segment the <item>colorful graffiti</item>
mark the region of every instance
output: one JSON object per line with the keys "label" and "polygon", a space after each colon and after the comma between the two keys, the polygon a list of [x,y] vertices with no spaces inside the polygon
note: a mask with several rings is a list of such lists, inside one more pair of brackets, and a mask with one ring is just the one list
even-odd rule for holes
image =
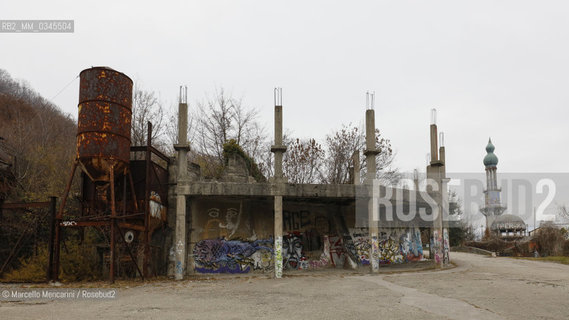
{"label": "colorful graffiti", "polygon": [[433,230],[432,235],[430,240],[431,246],[431,253],[436,263],[441,263],[442,256],[441,247],[442,240],[441,235],[440,235],[438,230]]}
{"label": "colorful graffiti", "polygon": [[401,263],[404,261],[402,253],[399,248],[398,242],[390,237],[379,240],[379,264]]}
{"label": "colorful graffiti", "polygon": [[415,228],[401,234],[399,238],[400,247],[400,251],[403,256],[405,261],[420,261],[423,257],[423,249],[422,247],[420,230],[417,228]]}
{"label": "colorful graffiti", "polygon": [[275,246],[274,244],[275,252],[275,276],[276,278],[280,278],[282,277],[283,267],[283,263],[282,246],[283,242],[282,237],[279,236],[275,238]]}
{"label": "colorful graffiti", "polygon": [[230,240],[220,239],[208,239],[199,241],[194,248],[193,254],[195,258],[195,271],[202,273],[246,273],[252,270],[257,270],[268,271],[272,269],[272,258],[273,254],[272,243],[272,239],[265,240],[249,241]]}
{"label": "colorful graffiti", "polygon": [[447,228],[443,229],[443,262],[444,264],[448,264],[450,263],[449,250],[450,252],[449,236]]}
{"label": "colorful graffiti", "polygon": [[330,265],[330,245],[329,241],[328,236],[323,236],[323,251],[321,255],[319,260],[310,260],[309,263],[309,267],[313,269],[326,267]]}
{"label": "colorful graffiti", "polygon": [[283,252],[283,265],[285,269],[301,269],[307,266],[307,263],[303,263],[307,260],[303,253],[303,244],[301,235],[298,233],[291,233],[283,237],[282,254]]}
{"label": "colorful graffiti", "polygon": [[372,235],[371,239],[370,252],[370,258],[372,269],[373,270],[375,271],[379,269],[379,262],[380,258],[379,253],[379,241],[377,235]]}
{"label": "colorful graffiti", "polygon": [[331,262],[334,267],[343,267],[346,257],[346,253],[344,249],[344,245],[341,237],[335,236],[331,237],[329,237],[330,249]]}
{"label": "colorful graffiti", "polygon": [[[384,229],[377,239],[377,251],[373,250],[373,252],[377,252],[376,257],[378,264],[382,264],[399,263],[413,261],[419,261],[423,259],[423,250],[420,231],[418,228],[407,228],[405,229]],[[359,265],[369,265],[371,261],[369,257],[373,248],[368,236],[364,230],[360,229],[352,229],[351,232],[356,253]]]}
{"label": "colorful graffiti", "polygon": [[371,245],[368,236],[354,236],[353,241],[354,239],[354,244],[356,253],[360,264],[363,265],[369,265],[370,263],[370,258],[369,260]]}

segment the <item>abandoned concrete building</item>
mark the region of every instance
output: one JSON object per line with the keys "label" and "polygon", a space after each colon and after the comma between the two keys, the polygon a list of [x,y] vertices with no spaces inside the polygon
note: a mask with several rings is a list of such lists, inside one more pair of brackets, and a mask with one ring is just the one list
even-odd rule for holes
{"label": "abandoned concrete building", "polygon": [[[428,240],[430,257],[438,268],[449,263],[448,227],[443,218],[449,209],[445,165],[445,150],[441,136],[440,146],[435,112],[430,127],[430,162],[427,168],[426,188],[419,192],[417,180],[413,189],[386,187],[370,177],[360,181],[360,152],[366,157],[367,177],[376,176],[375,113],[372,103],[365,111],[366,150],[354,150],[352,184],[291,184],[283,174],[283,155],[288,149],[283,143],[283,121],[282,90],[275,89],[274,114],[274,175],[265,182],[255,182],[240,156],[231,156],[221,180],[210,180],[201,176],[200,167],[187,161],[190,148],[187,135],[188,117],[187,93],[181,88],[178,118],[178,140],[175,159],[165,157],[152,147],[150,137],[146,147],[129,147],[132,82],[126,75],[106,67],[95,67],[81,72],[79,114],[78,155],[57,216],[52,261],[50,256],[51,275],[57,278],[60,241],[63,228],[105,225],[111,229],[109,254],[111,282],[114,278],[118,252],[128,253],[142,277],[154,274],[168,274],[179,280],[192,273],[232,273],[265,272],[280,278],[288,270],[309,270],[321,268],[368,268],[372,272],[378,272],[381,265],[425,260]],[[80,216],[65,212],[65,202],[76,167],[82,171],[83,189],[83,212]],[[132,160],[135,152],[144,152],[143,160]],[[116,251],[117,244],[126,245],[126,250]],[[138,241],[140,245],[138,252],[131,245]],[[422,240],[422,231],[426,231],[426,240]]]}
{"label": "abandoned concrete building", "polygon": [[[282,144],[282,91],[276,88],[274,112],[274,144],[271,150],[274,154],[274,176],[266,183],[254,183],[240,158],[230,159],[227,177],[220,181],[204,181],[197,172],[187,168],[186,154],[189,148],[185,134],[187,122],[187,104],[182,100],[179,107],[179,139],[177,168],[171,171],[171,180],[174,185],[170,203],[175,201],[176,208],[170,208],[169,219],[176,227],[172,250],[175,279],[181,279],[188,273],[220,273],[273,272],[278,279],[284,270],[295,269],[306,270],[326,267],[349,268],[368,266],[376,272],[381,264],[410,262],[424,259],[420,227],[431,229],[431,256],[439,266],[449,262],[448,228],[443,228],[442,214],[432,214],[437,210],[448,210],[448,197],[445,191],[447,180],[444,169],[444,146],[437,147],[437,127],[435,121],[431,124],[431,162],[427,169],[427,177],[433,182],[427,193],[379,186],[374,178],[360,183],[357,173],[351,184],[289,184],[282,172],[282,159],[287,147]],[[366,158],[368,176],[375,176],[376,151],[374,139],[375,125],[374,110],[370,107],[366,111],[366,150],[362,150]],[[405,221],[391,211],[396,208],[411,218]],[[430,215],[439,217],[431,221],[420,217],[421,210]],[[354,172],[359,173],[359,160],[352,163]]]}

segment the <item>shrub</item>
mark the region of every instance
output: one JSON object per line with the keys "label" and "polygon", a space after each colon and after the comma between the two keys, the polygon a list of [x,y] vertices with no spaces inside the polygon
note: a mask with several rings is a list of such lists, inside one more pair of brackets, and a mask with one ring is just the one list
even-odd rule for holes
{"label": "shrub", "polygon": [[223,155],[226,166],[230,155],[237,155],[243,158],[250,173],[257,182],[266,182],[266,178],[262,174],[254,160],[249,157],[249,156],[233,138],[227,142],[223,144]]}
{"label": "shrub", "polygon": [[554,227],[541,227],[533,238],[533,240],[537,243],[539,254],[542,256],[558,256],[563,254],[565,241],[566,241],[564,236],[562,230]]}
{"label": "shrub", "polygon": [[[60,253],[60,280],[68,282],[85,280],[87,281],[99,279],[101,275],[101,270],[97,258],[96,248],[91,244],[85,243],[81,244],[76,241],[68,241],[65,248],[62,246]],[[4,275],[3,281],[12,282],[41,282],[46,280],[46,274],[49,253],[46,245],[38,250],[38,254],[34,256],[19,258],[20,267],[9,272]]]}

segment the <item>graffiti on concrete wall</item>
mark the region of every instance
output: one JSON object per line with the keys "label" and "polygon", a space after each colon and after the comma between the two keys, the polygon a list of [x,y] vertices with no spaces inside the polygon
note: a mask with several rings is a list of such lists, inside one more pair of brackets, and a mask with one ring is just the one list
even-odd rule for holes
{"label": "graffiti on concrete wall", "polygon": [[330,265],[330,243],[328,237],[327,235],[323,236],[323,250],[321,254],[319,259],[317,260],[314,259],[309,261],[309,267],[313,269],[321,268],[326,267]]}
{"label": "graffiti on concrete wall", "polygon": [[295,211],[291,211],[283,210],[283,226],[285,230],[299,230],[303,229],[312,224],[310,217],[310,212],[306,210]]}
{"label": "graffiti on concrete wall", "polygon": [[[208,216],[208,220],[205,225],[203,238],[208,239],[213,239],[220,238],[231,239],[235,238],[240,227],[244,227],[246,229],[248,234],[246,238],[254,240],[256,238],[255,233],[248,225],[242,226],[242,214],[237,208],[229,208],[225,210],[221,210],[218,208],[211,208],[207,210]],[[240,234],[239,236],[244,236]]]}
{"label": "graffiti on concrete wall", "polygon": [[442,253],[441,249],[442,243],[442,238],[438,230],[434,229],[432,233],[430,241],[431,245],[431,251],[433,256],[436,263],[440,263],[442,258]]}
{"label": "graffiti on concrete wall", "polygon": [[402,263],[403,261],[403,257],[398,241],[394,240],[392,237],[388,236],[382,235],[382,239],[379,242],[379,264]]}
{"label": "graffiti on concrete wall", "polygon": [[301,234],[297,233],[289,233],[283,237],[282,253],[283,257],[283,265],[285,269],[302,269],[303,267],[307,267],[307,259],[303,253],[303,243]]}
{"label": "graffiti on concrete wall", "polygon": [[331,262],[333,266],[338,267],[343,267],[346,260],[346,253],[342,237],[334,236],[333,237],[329,237]]}
{"label": "graffiti on concrete wall", "polygon": [[275,238],[275,246],[274,244],[275,252],[275,277],[277,278],[282,278],[283,264],[282,246],[283,242],[282,237],[281,238],[280,236]]}
{"label": "graffiti on concrete wall", "polygon": [[372,269],[374,271],[379,269],[379,260],[381,259],[379,253],[380,253],[379,246],[379,241],[377,235],[372,235],[370,241],[370,255],[369,253]]}
{"label": "graffiti on concrete wall", "polygon": [[199,241],[194,247],[195,271],[202,273],[246,273],[255,270],[270,271],[273,265],[272,261],[273,257],[272,239],[265,240],[247,241],[216,239],[208,239]]}
{"label": "graffiti on concrete wall", "polygon": [[285,235],[284,234],[282,247],[283,265],[283,269],[297,270],[313,269],[327,267],[333,264],[334,255],[331,248],[332,245],[336,246],[337,254],[342,255],[341,250],[341,238],[337,237],[332,238],[325,235],[322,236],[322,250],[315,251],[319,254],[311,258],[307,257],[304,250],[305,248],[305,242],[310,241],[310,236],[311,232],[307,232],[303,233],[299,232],[293,232]]}
{"label": "graffiti on concrete wall", "polygon": [[[419,228],[402,228],[400,229],[386,229],[381,231],[377,239],[376,250],[373,251],[377,253],[376,259],[379,264],[399,263],[413,261],[420,261],[423,257],[423,250]],[[365,230],[359,229],[352,229],[351,232],[359,265],[369,265],[371,262],[370,257],[373,247],[370,241],[370,237]]]}
{"label": "graffiti on concrete wall", "polygon": [[423,249],[422,247],[420,230],[417,228],[412,228],[401,234],[399,238],[400,251],[405,261],[420,261],[423,257]]}
{"label": "graffiti on concrete wall", "polygon": [[449,254],[450,248],[448,231],[445,227],[445,229],[443,229],[443,263],[445,264],[449,264],[450,260]]}
{"label": "graffiti on concrete wall", "polygon": [[368,235],[360,234],[354,234],[353,238],[354,240],[354,247],[359,261],[358,261],[361,265],[365,266],[369,265],[370,261],[369,258],[369,254],[371,247],[371,245],[369,241],[369,237]]}

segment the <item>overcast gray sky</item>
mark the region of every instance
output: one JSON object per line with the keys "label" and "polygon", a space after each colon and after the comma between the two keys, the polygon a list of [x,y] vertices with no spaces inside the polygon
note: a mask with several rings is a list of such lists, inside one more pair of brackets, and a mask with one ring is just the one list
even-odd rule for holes
{"label": "overcast gray sky", "polygon": [[[297,136],[321,138],[344,123],[359,123],[363,120],[366,90],[376,91],[376,124],[392,142],[397,154],[396,165],[403,170],[424,169],[428,147],[429,110],[437,107],[439,130],[446,134],[448,172],[483,172],[484,147],[491,135],[499,158],[498,172],[567,172],[569,136],[566,124],[569,111],[569,3],[565,1],[344,1],[131,1],[19,1],[3,1],[0,7],[0,19],[75,19],[75,32],[71,34],[20,34],[0,33],[0,66],[17,78],[26,80],[45,97],[52,98],[84,69],[92,66],[105,65],[125,73],[148,89],[157,90],[168,107],[175,105],[179,85],[188,84],[191,107],[219,86],[229,90],[248,105],[259,108],[268,133],[272,136],[273,86],[283,86],[284,125]],[[78,96],[77,80],[52,101],[75,117]]]}

